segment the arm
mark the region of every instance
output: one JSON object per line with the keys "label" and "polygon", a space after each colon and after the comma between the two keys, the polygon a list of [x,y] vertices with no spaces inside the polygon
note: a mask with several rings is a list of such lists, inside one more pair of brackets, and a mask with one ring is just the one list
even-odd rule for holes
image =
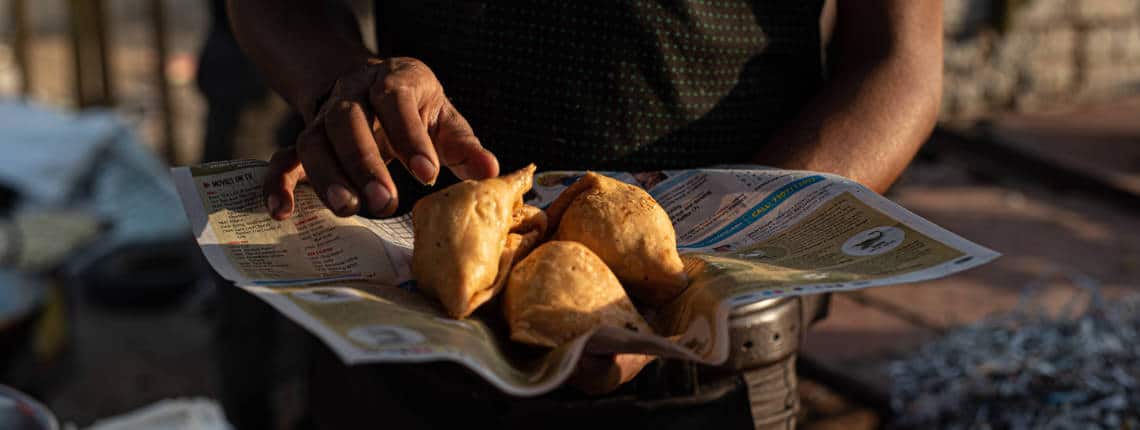
{"label": "arm", "polygon": [[[307,125],[296,146],[278,151],[271,160],[264,186],[267,208],[274,219],[286,219],[293,213],[293,189],[300,180],[310,181],[326,205],[341,217],[354,214],[360,207],[359,195],[375,216],[388,214],[395,209],[396,192],[386,168],[386,161],[397,158],[422,182],[433,182],[440,162],[462,179],[498,176],[498,163],[494,156],[480,145],[466,121],[447,100],[430,69],[420,61],[404,58],[378,59],[354,38],[331,30],[335,17],[327,13],[323,2],[299,0],[228,0],[228,9],[237,41],[269,80],[270,85],[304,116]],[[577,374],[575,383],[592,392],[609,391],[636,375],[649,359],[643,356],[623,355],[588,358]],[[430,166],[414,169],[412,159],[426,157]]]}
{"label": "arm", "polygon": [[309,123],[318,111],[317,100],[329,92],[337,79],[348,72],[364,67],[375,56],[363,45],[351,11],[330,7],[321,1],[287,0],[268,1],[260,0],[229,0],[227,6],[234,34],[244,51],[258,67],[269,83]]}
{"label": "arm", "polygon": [[892,0],[838,0],[835,33],[829,56],[831,78],[799,116],[778,132],[756,162],[785,168],[831,172],[851,178],[881,193],[886,191],[907,166],[934,126],[940,104],[942,68],[942,5],[939,1]]}

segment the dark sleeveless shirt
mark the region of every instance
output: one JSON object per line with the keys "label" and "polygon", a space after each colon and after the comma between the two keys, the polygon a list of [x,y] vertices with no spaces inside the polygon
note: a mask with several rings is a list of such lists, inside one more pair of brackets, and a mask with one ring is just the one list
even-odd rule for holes
{"label": "dark sleeveless shirt", "polygon": [[504,172],[535,161],[540,170],[563,169],[647,170],[748,162],[775,130],[793,116],[814,93],[821,79],[819,19],[821,0],[746,1],[742,0],[593,0],[472,2],[449,0],[376,1],[376,27],[380,56],[406,56],[420,59],[433,69],[455,106],[468,119],[480,141],[498,157]]}

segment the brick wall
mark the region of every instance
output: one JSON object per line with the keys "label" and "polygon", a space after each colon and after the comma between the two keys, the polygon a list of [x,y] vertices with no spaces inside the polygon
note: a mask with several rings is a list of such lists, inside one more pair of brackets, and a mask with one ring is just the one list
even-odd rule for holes
{"label": "brick wall", "polygon": [[942,120],[970,119],[1000,111],[1035,111],[1079,101],[1094,101],[1140,92],[1140,0],[945,0],[945,72]]}

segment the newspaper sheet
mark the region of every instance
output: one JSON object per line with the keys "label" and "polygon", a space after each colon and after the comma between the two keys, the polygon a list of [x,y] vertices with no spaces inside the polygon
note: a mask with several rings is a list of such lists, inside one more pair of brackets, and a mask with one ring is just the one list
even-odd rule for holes
{"label": "newspaper sheet", "polygon": [[[995,259],[999,255],[933,224],[856,183],[834,175],[749,166],[636,173],[598,172],[644,188],[665,208],[676,228],[679,248],[692,282],[683,295],[664,307],[642,311],[659,332],[655,335],[603,328],[549,351],[511,343],[495,306],[485,306],[465,321],[448,318],[434,300],[418,292],[411,275],[412,231],[409,216],[380,220],[361,217],[336,218],[308,186],[298,188],[295,214],[286,221],[274,221],[265,210],[260,186],[267,165],[259,161],[236,161],[173,169],[175,183],[197,239],[211,265],[223,276],[255,294],[326,342],[347,364],[452,360],[467,366],[507,393],[524,397],[552,391],[570,376],[579,356],[593,345],[605,345],[606,352],[633,352],[719,364],[728,359],[728,315],[732,308],[767,299],[930,280],[972,268]],[[538,173],[527,202],[543,208],[585,172],[554,171]]]}

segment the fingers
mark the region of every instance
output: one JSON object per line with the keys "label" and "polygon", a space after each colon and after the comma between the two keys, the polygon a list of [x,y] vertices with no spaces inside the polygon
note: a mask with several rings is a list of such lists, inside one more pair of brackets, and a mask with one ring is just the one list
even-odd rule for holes
{"label": "fingers", "polygon": [[270,161],[267,173],[263,183],[263,196],[266,202],[267,209],[272,218],[283,221],[291,216],[295,206],[294,191],[297,183],[305,177],[305,171],[298,157],[294,147],[281,149],[274,153]]}
{"label": "fingers", "polygon": [[499,176],[499,165],[496,157],[482,146],[467,121],[454,107],[451,103],[447,102],[441,110],[433,135],[433,140],[441,163],[448,168],[460,179],[481,179]]}
{"label": "fingers", "polygon": [[428,67],[415,59],[395,58],[337,81],[330,99],[299,139],[295,150],[283,154],[266,184],[266,204],[275,218],[286,218],[292,213],[294,202],[293,190],[297,181],[307,177],[325,204],[337,215],[346,216],[356,213],[362,203],[374,216],[388,216],[398,208],[398,193],[386,164],[395,157],[423,184],[435,184],[441,166],[446,166],[461,179],[481,179],[499,175],[498,160],[481,145],[468,123],[447,100],[439,83]]}
{"label": "fingers", "polygon": [[[373,86],[370,95],[370,100],[380,119],[381,124],[399,160],[418,180],[425,184],[434,184],[438,174],[439,163],[420,110],[429,97],[433,97],[437,89],[430,88],[431,84],[438,88],[438,83],[433,82],[422,82],[427,78],[420,73],[404,70],[396,70],[385,76],[379,85]],[[429,75],[432,81],[435,77]]]}
{"label": "fingers", "polygon": [[325,131],[344,175],[349,179],[358,195],[363,195],[364,203],[372,214],[378,216],[386,216],[395,210],[397,205],[397,191],[383,159],[372,128],[369,116],[359,102],[341,100],[325,113],[324,119]]}
{"label": "fingers", "polygon": [[650,355],[636,354],[617,354],[615,357],[616,366],[620,369],[620,385],[628,382],[638,375],[644,367],[656,358]]}
{"label": "fingers", "polygon": [[588,395],[597,395],[607,393],[614,390],[619,384],[620,377],[609,357],[584,354],[580,357],[575,371],[567,382]]}
{"label": "fingers", "polygon": [[584,354],[580,357],[577,369],[568,381],[574,386],[587,394],[598,395],[611,392],[632,379],[639,373],[644,366],[655,358],[651,356],[634,354],[621,354],[606,356]]}
{"label": "fingers", "polygon": [[359,207],[359,199],[351,182],[343,172],[335,155],[331,148],[322,126],[308,128],[298,137],[297,155],[305,169],[310,183],[327,207],[338,216],[350,216],[356,213]]}
{"label": "fingers", "polygon": [[397,156],[414,177],[426,184],[434,184],[441,165],[446,166],[461,179],[481,179],[499,175],[498,160],[480,144],[467,121],[445,97],[438,81],[427,66],[416,60],[404,58],[393,58],[388,61],[380,82],[371,88],[370,101],[378,116],[389,143]]}

